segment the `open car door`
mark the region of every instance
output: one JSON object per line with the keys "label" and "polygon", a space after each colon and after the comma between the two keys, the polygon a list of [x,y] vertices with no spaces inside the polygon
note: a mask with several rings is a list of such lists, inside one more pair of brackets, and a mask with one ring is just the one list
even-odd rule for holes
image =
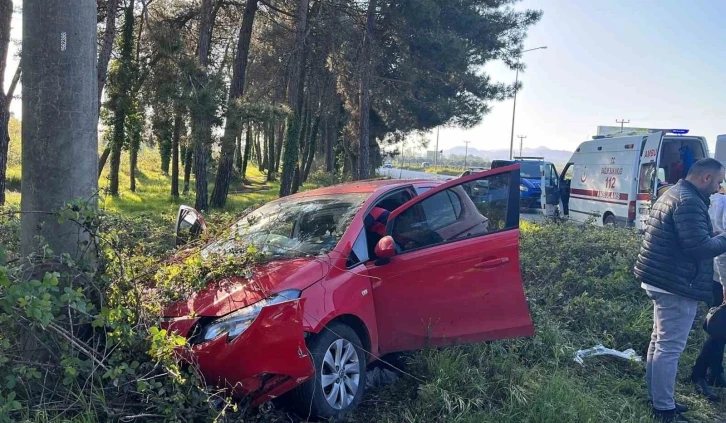
{"label": "open car door", "polygon": [[713,157],[718,160],[722,163],[726,164],[726,134],[718,135],[717,138],[714,155]]}
{"label": "open car door", "polygon": [[369,274],[373,279],[373,294],[378,327],[380,353],[390,352],[533,335],[533,327],[524,293],[519,266],[519,191],[520,179],[519,164],[476,173],[445,183],[411,200],[391,213],[387,226],[387,234],[376,247],[377,260],[368,263]]}
{"label": "open car door", "polygon": [[176,239],[176,245],[177,247],[188,243],[199,238],[202,234],[206,232],[206,224],[201,214],[193,208],[185,205],[181,205],[178,211],[175,227]]}

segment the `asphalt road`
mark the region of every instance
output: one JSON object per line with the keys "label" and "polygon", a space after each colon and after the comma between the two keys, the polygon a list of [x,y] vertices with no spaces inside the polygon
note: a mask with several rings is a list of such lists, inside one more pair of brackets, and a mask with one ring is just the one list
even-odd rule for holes
{"label": "asphalt road", "polygon": [[382,176],[389,176],[396,179],[423,179],[446,180],[454,179],[455,177],[451,176],[441,175],[425,172],[406,170],[395,168],[379,168],[378,173]]}
{"label": "asphalt road", "polygon": [[[396,179],[423,179],[446,180],[450,180],[456,178],[452,176],[441,175],[425,172],[416,171],[394,168],[380,168],[378,171],[379,175],[384,176],[389,176]],[[544,217],[539,210],[534,210],[530,211],[520,211],[520,218],[532,222],[538,222],[544,220]]]}

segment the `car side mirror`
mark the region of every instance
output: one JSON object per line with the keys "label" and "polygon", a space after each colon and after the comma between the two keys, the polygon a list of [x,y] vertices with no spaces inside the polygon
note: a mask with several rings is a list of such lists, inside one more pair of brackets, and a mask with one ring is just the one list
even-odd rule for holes
{"label": "car side mirror", "polygon": [[200,237],[204,233],[206,232],[206,224],[200,213],[195,209],[185,205],[181,205],[178,212],[175,228],[176,237],[176,241],[175,245],[178,247],[188,243]]}
{"label": "car side mirror", "polygon": [[397,253],[395,245],[395,242],[391,236],[385,236],[379,240],[375,248],[375,253],[378,258],[383,259],[389,259],[395,256]]}

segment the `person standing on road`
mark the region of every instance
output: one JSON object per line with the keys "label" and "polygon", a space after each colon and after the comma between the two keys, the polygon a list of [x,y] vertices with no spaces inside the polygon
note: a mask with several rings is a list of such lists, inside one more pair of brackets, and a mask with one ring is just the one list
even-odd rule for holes
{"label": "person standing on road", "polygon": [[663,421],[685,421],[681,415],[688,408],[675,402],[674,391],[679,358],[685,348],[690,330],[694,322],[698,301],[712,302],[713,257],[726,253],[726,235],[713,236],[713,230],[708,211],[710,196],[718,191],[720,183],[724,181],[724,167],[718,160],[707,158],[693,164],[685,180],[681,180],[658,199],[653,206],[646,224],[642,246],[634,268],[635,275],[654,304],[654,324],[647,356],[646,375],[649,397],[652,403],[654,417]]}
{"label": "person standing on road", "polygon": [[[696,386],[696,390],[711,401],[719,401],[719,396],[708,386],[726,387],[726,378],[724,378],[723,358],[726,345],[726,340],[709,335],[703,346],[692,370],[691,380]],[[711,205],[709,210],[714,232],[719,233],[726,232],[726,187],[726,183],[721,186],[720,192],[710,197]],[[717,307],[724,302],[726,290],[726,254],[714,258],[713,299],[710,307]],[[707,379],[709,368],[710,374]]]}

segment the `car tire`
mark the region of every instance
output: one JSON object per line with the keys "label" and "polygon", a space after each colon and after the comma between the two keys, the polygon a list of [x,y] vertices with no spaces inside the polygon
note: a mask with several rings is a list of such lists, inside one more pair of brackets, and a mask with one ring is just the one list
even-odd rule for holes
{"label": "car tire", "polygon": [[603,222],[605,226],[615,226],[617,225],[617,221],[614,215],[610,214],[608,214],[604,219],[604,221]]}
{"label": "car tire", "polygon": [[[296,390],[294,398],[294,406],[303,417],[338,420],[353,410],[360,402],[365,392],[367,355],[361,347],[361,341],[353,329],[343,324],[333,323],[311,339],[308,343],[308,349],[313,361],[315,373],[314,378],[299,386]],[[335,391],[339,393],[341,389],[345,390],[342,394],[334,395]],[[339,362],[348,363],[340,366]]]}

